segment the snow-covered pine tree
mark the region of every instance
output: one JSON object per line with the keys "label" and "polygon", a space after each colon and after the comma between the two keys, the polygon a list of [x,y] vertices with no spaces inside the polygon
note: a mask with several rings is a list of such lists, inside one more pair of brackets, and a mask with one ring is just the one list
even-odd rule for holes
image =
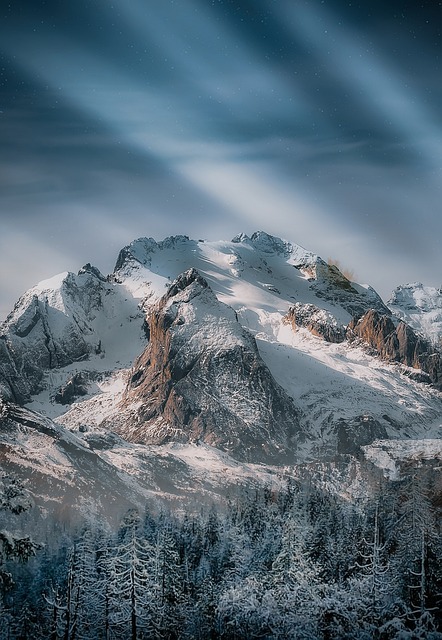
{"label": "snow-covered pine tree", "polygon": [[408,609],[408,618],[418,625],[422,619],[429,621],[439,612],[437,596],[441,589],[440,556],[440,526],[437,521],[435,508],[430,497],[433,470],[422,462],[421,466],[403,470],[403,478],[399,493],[398,520],[396,530],[396,539],[397,549],[394,557],[395,569],[402,581],[402,593]]}
{"label": "snow-covered pine tree", "polygon": [[280,638],[290,637],[295,638],[316,638],[318,633],[318,625],[321,613],[321,599],[323,586],[321,577],[322,569],[319,564],[310,558],[308,551],[311,528],[308,519],[304,497],[299,497],[286,517],[282,531],[281,548],[273,563],[271,573],[271,594],[276,606],[273,618],[274,628],[278,630],[275,637]]}
{"label": "snow-covered pine tree", "polygon": [[97,539],[90,527],[85,527],[75,544],[75,548],[73,569],[72,594],[70,600],[71,605],[70,620],[71,629],[69,640],[95,640],[102,635],[103,619],[101,584],[97,561]]}
{"label": "snow-covered pine tree", "polygon": [[183,569],[180,559],[177,543],[170,520],[166,517],[162,519],[161,526],[158,531],[156,544],[154,552],[155,556],[154,590],[155,596],[154,602],[155,610],[156,630],[160,637],[174,638],[176,630],[183,628],[184,622],[183,612],[184,608],[184,586]]}
{"label": "snow-covered pine tree", "polygon": [[125,516],[109,560],[109,586],[108,599],[109,633],[110,637],[125,640],[138,640],[142,633],[148,637],[155,637],[154,630],[156,622],[153,618],[152,602],[154,597],[154,549],[141,533],[141,523],[138,511],[132,510]]}
{"label": "snow-covered pine tree", "polygon": [[[13,615],[4,601],[4,596],[15,584],[11,573],[6,566],[9,561],[24,563],[28,561],[30,557],[34,555],[41,545],[33,541],[31,536],[21,536],[11,531],[9,526],[3,528],[0,518],[0,618],[3,622],[0,626],[0,636],[9,637],[9,630]],[[5,525],[8,524],[10,514],[18,515],[32,508],[32,503],[22,483],[14,475],[1,471],[0,476],[0,513],[7,515]]]}

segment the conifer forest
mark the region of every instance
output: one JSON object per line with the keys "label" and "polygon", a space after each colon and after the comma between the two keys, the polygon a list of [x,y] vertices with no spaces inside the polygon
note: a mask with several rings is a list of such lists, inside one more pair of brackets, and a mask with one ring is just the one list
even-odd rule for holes
{"label": "conifer forest", "polygon": [[[284,490],[257,489],[240,490],[225,503],[178,511],[156,506],[127,512],[116,531],[89,525],[75,528],[53,524],[47,532],[45,544],[34,543],[31,536],[20,539],[3,532],[0,539],[1,639],[72,640],[210,639],[237,640],[247,639],[352,640],[438,640],[442,638],[442,545],[438,505],[430,489],[432,473],[423,466],[412,470],[400,482],[389,482],[379,477],[370,498],[347,500],[305,481],[288,481]],[[4,474],[2,511],[26,512],[29,506],[23,498],[20,483]]]}

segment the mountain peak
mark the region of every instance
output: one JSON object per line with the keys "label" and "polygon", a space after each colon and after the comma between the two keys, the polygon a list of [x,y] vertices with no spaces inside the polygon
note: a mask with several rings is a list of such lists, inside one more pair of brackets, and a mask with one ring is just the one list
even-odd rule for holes
{"label": "mountain peak", "polygon": [[288,258],[292,253],[293,247],[291,243],[276,236],[273,236],[263,231],[257,231],[252,234],[250,239],[254,246],[263,252],[266,253],[281,255]]}
{"label": "mountain peak", "polygon": [[291,399],[276,382],[261,357],[254,338],[239,322],[234,310],[217,299],[205,279],[193,268],[179,275],[148,315],[150,342],[135,364],[118,414],[107,420],[106,424],[130,441],[155,444],[165,443],[171,440],[181,442],[202,442],[238,456],[241,460],[293,460],[299,430],[299,413]]}
{"label": "mountain peak", "polygon": [[181,291],[183,291],[188,288],[192,285],[195,284],[202,289],[208,288],[208,283],[199,273],[194,267],[193,267],[178,276],[170,286],[166,295],[166,298],[169,299],[177,295]]}
{"label": "mountain peak", "polygon": [[248,244],[266,254],[275,254],[283,256],[287,258],[291,255],[293,248],[292,244],[289,242],[276,236],[271,235],[261,230],[260,230],[253,233],[251,237],[250,237],[243,233],[239,234],[232,239],[232,243],[241,243]]}
{"label": "mountain peak", "polygon": [[398,286],[392,293],[391,297],[388,304],[394,306],[398,306],[404,309],[415,310],[420,310],[426,312],[435,309],[442,309],[442,288],[426,286],[419,282],[415,282]]}
{"label": "mountain peak", "polygon": [[185,248],[185,246],[190,244],[194,245],[198,244],[195,240],[191,240],[187,235],[176,235],[166,237],[165,239],[157,242],[153,237],[141,237],[132,241],[129,245],[125,246],[120,252],[115,265],[114,272],[118,271],[124,268],[128,262],[135,261],[143,265],[149,265],[153,254],[157,251],[170,249]]}
{"label": "mountain peak", "polygon": [[99,280],[102,282],[106,282],[107,281],[106,277],[102,274],[98,268],[94,266],[89,263],[87,263],[78,271],[78,275],[80,276],[86,274],[90,274],[94,276]]}

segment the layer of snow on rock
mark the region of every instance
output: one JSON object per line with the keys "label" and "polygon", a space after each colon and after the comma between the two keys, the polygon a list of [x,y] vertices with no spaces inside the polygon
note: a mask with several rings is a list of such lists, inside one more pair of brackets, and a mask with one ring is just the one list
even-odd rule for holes
{"label": "layer of snow on rock", "polygon": [[130,371],[129,369],[118,370],[97,383],[98,392],[91,397],[84,399],[79,402],[73,403],[63,415],[59,415],[56,419],[58,423],[72,430],[84,430],[88,431],[95,428],[106,418],[114,413],[125,389]]}
{"label": "layer of snow on rock", "polygon": [[110,448],[100,452],[100,456],[116,468],[136,477],[149,478],[152,490],[175,493],[182,491],[199,494],[203,491],[216,491],[220,488],[248,484],[281,488],[284,484],[279,468],[263,465],[239,462],[224,452],[205,444],[193,445],[173,444],[156,446],[132,444],[121,441]]}
{"label": "layer of snow on rock", "polygon": [[[318,257],[299,246],[258,231],[250,238],[242,234],[231,241],[197,242],[181,235],[158,242],[150,238],[143,238],[135,241],[121,252],[115,275],[118,286],[133,300],[132,296],[144,299],[146,309],[163,295],[169,283],[184,271],[192,267],[205,277],[217,297],[236,311],[241,324],[255,336],[260,353],[274,376],[305,413],[314,436],[326,438],[323,425],[341,418],[352,418],[359,411],[380,419],[385,413],[403,427],[405,437],[439,435],[441,402],[432,391],[405,378],[398,367],[387,365],[368,355],[361,349],[350,348],[347,343],[330,345],[302,330],[294,334],[291,328],[283,325],[282,320],[291,306],[296,303],[320,307],[324,316],[340,325],[346,325],[351,318],[347,311],[331,300],[319,299],[304,274],[294,266],[316,264]],[[112,394],[101,388],[94,401],[88,399],[74,406],[62,422],[72,428],[81,423],[95,425],[115,406]],[[204,339],[222,343],[225,334],[206,317],[201,317],[187,318],[184,327],[200,322],[206,327]],[[116,341],[128,355],[135,356],[134,342],[123,331],[122,342]],[[388,434],[394,436],[395,429],[386,424]],[[125,366],[131,365],[125,357]],[[121,323],[127,327],[122,316]]]}
{"label": "layer of snow on rock", "polygon": [[[305,303],[317,303],[318,299],[305,276],[296,266],[313,264],[319,259],[316,255],[285,240],[271,236],[263,232],[256,232],[250,238],[244,234],[237,236],[231,241],[194,241],[185,236],[176,236],[157,243],[151,238],[140,238],[123,249],[117,262],[115,274],[116,280],[129,289],[135,297],[146,300],[147,306],[162,296],[168,284],[189,268],[195,268],[207,281],[219,299],[236,309],[243,307],[271,308],[285,315],[291,301],[301,301]],[[321,299],[321,306],[339,318],[339,322],[346,323],[351,319],[348,313],[330,300]]]}
{"label": "layer of snow on rock", "polygon": [[[44,301],[47,312],[47,321],[55,341],[62,341],[58,336],[70,335],[73,341],[85,341],[89,346],[87,356],[65,366],[53,368],[43,373],[45,381],[43,390],[34,397],[28,407],[54,418],[65,412],[67,407],[54,402],[54,396],[57,390],[67,383],[72,376],[81,372],[87,372],[91,380],[86,398],[93,394],[102,392],[101,387],[112,383],[114,371],[124,370],[131,366],[135,358],[144,348],[146,340],[143,330],[144,313],[138,306],[138,302],[124,286],[99,279],[92,273],[69,274],[65,273],[39,284],[23,296],[13,313],[9,317],[4,330],[19,324],[28,312],[30,302],[35,296]],[[36,326],[22,341],[28,352],[32,344],[41,345],[44,341]]]}
{"label": "layer of snow on rock", "polygon": [[[300,329],[294,333],[291,327],[277,323],[275,316],[267,315],[267,330],[255,334],[260,353],[276,380],[289,394],[305,414],[311,435],[316,439],[317,446],[327,447],[327,427],[339,419],[349,420],[360,414],[369,415],[383,424],[389,437],[398,437],[398,428],[402,437],[442,437],[442,427],[440,418],[442,411],[442,400],[438,392],[408,379],[397,365],[389,365],[370,355],[362,348],[350,347],[347,343],[331,344],[311,335],[306,329]],[[390,418],[385,422],[384,415]],[[263,314],[260,321],[265,322]]]}
{"label": "layer of snow on rock", "polygon": [[421,283],[415,283],[399,286],[393,292],[391,298],[388,303],[389,307],[395,315],[409,324],[418,332],[422,334],[436,344],[442,342],[442,288],[437,289],[436,287],[425,286]]}
{"label": "layer of snow on rock", "polygon": [[442,439],[424,439],[414,440],[378,440],[369,445],[362,447],[365,457],[383,470],[385,474],[391,479],[399,479],[400,475],[400,463],[408,461],[412,461],[417,462],[425,460],[434,460],[442,462]]}

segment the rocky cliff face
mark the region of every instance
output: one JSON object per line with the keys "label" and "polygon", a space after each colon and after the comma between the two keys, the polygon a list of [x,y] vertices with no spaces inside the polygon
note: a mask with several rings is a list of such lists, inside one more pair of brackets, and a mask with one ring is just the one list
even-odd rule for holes
{"label": "rocky cliff face", "polygon": [[402,321],[394,322],[391,317],[380,314],[374,310],[370,310],[359,319],[350,323],[347,334],[350,339],[360,338],[378,353],[381,357],[394,362],[399,362],[409,367],[420,369],[429,375],[429,379],[437,389],[442,389],[442,354],[432,346],[429,341],[417,335],[411,327]]}
{"label": "rocky cliff face", "polygon": [[350,282],[340,271],[335,265],[330,265],[318,258],[314,269],[312,287],[319,298],[324,298],[338,304],[348,312],[352,317],[359,317],[369,309],[373,308],[380,312],[388,315],[390,312],[376,292],[370,287],[364,287],[355,283]]}
{"label": "rocky cliff face", "polygon": [[355,318],[346,326],[340,324],[332,314],[311,304],[296,303],[292,305],[283,320],[283,324],[289,324],[294,331],[301,327],[330,343],[340,343],[346,340],[353,343],[361,341],[373,350],[375,354],[385,360],[399,363],[417,371],[409,372],[409,376],[419,382],[431,383],[435,388],[442,390],[442,352],[428,340],[418,334],[406,323],[393,316],[380,313],[374,309],[370,309],[359,318]]}
{"label": "rocky cliff face", "polygon": [[[150,343],[135,363],[130,382],[126,390],[119,415],[112,422],[114,428],[130,441],[160,444],[171,440],[181,442],[203,442],[233,454],[239,459],[259,461],[295,461],[296,440],[300,437],[299,414],[290,398],[275,381],[260,356],[254,338],[239,325],[234,310],[219,302],[206,282],[194,268],[179,276],[149,315]],[[125,411],[132,412],[130,422]]]}
{"label": "rocky cliff face", "polygon": [[117,285],[111,283],[94,267],[88,264],[76,274],[64,273],[40,284],[24,294],[0,328],[0,395],[22,405],[45,386],[46,373],[102,354],[108,346],[114,346],[117,331],[124,332],[123,321],[127,324],[137,315],[141,332],[142,314],[137,309],[135,301],[126,299],[125,293],[119,290]]}
{"label": "rocky cliff face", "polygon": [[12,313],[1,328],[0,353],[0,376],[9,396],[17,402],[22,403],[30,399],[31,394],[36,393],[40,388],[44,373],[48,370],[63,366],[86,357],[91,349],[83,335],[89,331],[84,317],[79,323],[75,316],[69,318],[64,305],[65,296],[78,290],[73,274],[66,274],[57,300],[54,300],[53,290],[32,290],[20,299]]}
{"label": "rocky cliff face", "polygon": [[300,327],[308,329],[314,335],[322,338],[326,341],[332,343],[339,343],[344,341],[346,337],[346,328],[338,322],[332,314],[312,304],[295,303],[289,310],[282,320],[286,324],[290,324],[294,332]]}

